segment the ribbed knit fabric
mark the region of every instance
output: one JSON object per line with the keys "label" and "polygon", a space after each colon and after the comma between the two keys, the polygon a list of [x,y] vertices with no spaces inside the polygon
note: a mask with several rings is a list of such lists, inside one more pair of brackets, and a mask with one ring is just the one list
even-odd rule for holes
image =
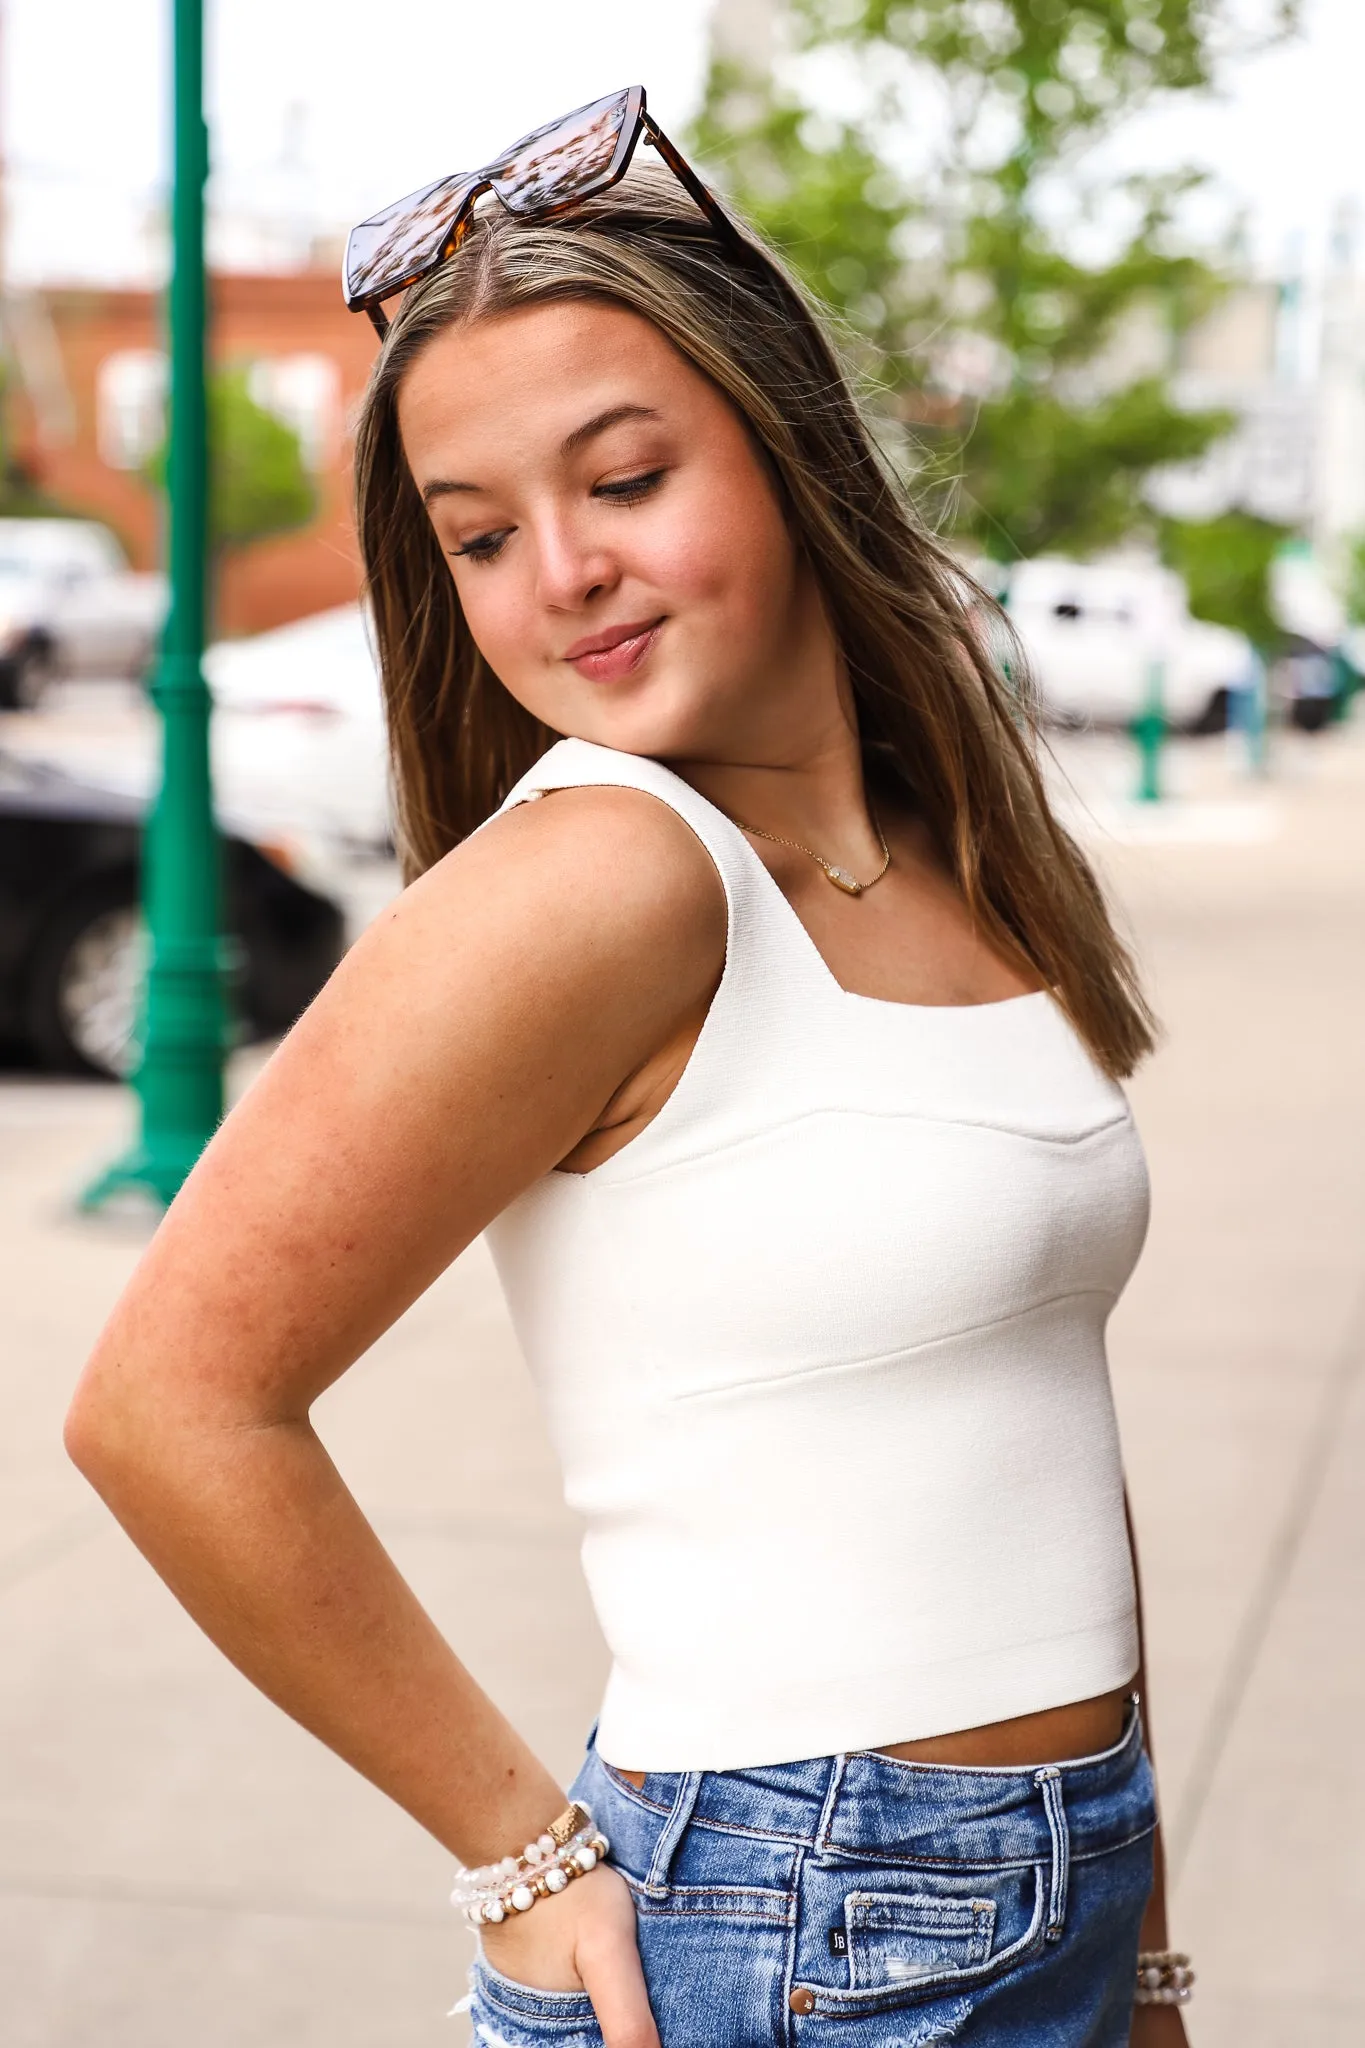
{"label": "ribbed knit fabric", "polygon": [[695,831],[718,870],[729,906],[725,972],[686,1071],[656,1118],[611,1159],[588,1173],[552,1172],[509,1206],[487,1234],[564,1469],[567,1501],[585,1518],[584,1571],[614,1660],[597,1733],[601,1754],[626,1769],[732,1770],[927,1737],[1066,1703],[1126,1684],[1137,1667],[1135,1603],[1103,1331],[1145,1236],[1148,1183],[1125,1095],[1098,1068],[1047,994],[972,1007],[913,1006],[845,992],[742,832],[680,778],[657,763],[571,739],[554,746],[506,800],[584,783],[635,786],[669,804]]}

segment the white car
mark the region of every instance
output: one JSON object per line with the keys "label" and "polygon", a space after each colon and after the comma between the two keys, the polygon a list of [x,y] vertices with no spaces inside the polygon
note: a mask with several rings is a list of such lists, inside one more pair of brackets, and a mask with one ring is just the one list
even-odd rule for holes
{"label": "white car", "polygon": [[34,708],[50,680],[70,675],[140,678],[150,666],[165,615],[167,595],[164,577],[131,572],[114,535],[97,521],[54,519],[0,519],[0,708]]}
{"label": "white car", "polygon": [[203,665],[214,702],[213,745],[215,782],[221,806],[250,819],[258,826],[308,834],[361,851],[386,849],[391,837],[391,811],[383,711],[376,664],[363,611],[352,603],[245,639],[218,643],[207,651]]}
{"label": "white car", "polygon": [[1154,664],[1159,664],[1161,708],[1171,724],[1191,730],[1216,730],[1226,723],[1230,693],[1246,685],[1253,659],[1249,642],[1238,632],[1190,617],[1183,581],[1174,572],[1146,559],[1115,559],[1085,563],[1041,556],[1015,565],[1009,572],[1004,595],[1007,612],[1030,658],[1045,715],[1064,724],[1125,725],[1149,706]]}

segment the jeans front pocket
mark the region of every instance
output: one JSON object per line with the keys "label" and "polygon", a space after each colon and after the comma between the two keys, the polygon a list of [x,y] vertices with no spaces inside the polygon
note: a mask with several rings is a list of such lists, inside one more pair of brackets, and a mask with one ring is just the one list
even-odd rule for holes
{"label": "jeans front pocket", "polygon": [[997,1909],[991,1898],[948,1897],[912,1892],[852,1892],[846,1897],[844,1936],[849,1959],[851,1986],[854,1990],[881,1989],[973,1970],[990,1959]]}
{"label": "jeans front pocket", "polygon": [[497,1973],[479,1956],[473,1965],[470,2013],[476,2048],[542,2048],[542,2044],[556,2043],[556,2048],[602,2048],[602,2036],[589,1995],[583,1991],[551,1991],[523,1985]]}
{"label": "jeans front pocket", "polygon": [[836,1866],[808,1867],[803,1882],[803,1916],[809,1925],[828,1929],[817,1951],[809,1952],[810,1972],[798,1969],[797,1987],[811,2002],[803,2009],[830,2017],[852,2018],[917,2006],[949,1995],[970,1994],[1007,1976],[1045,1949],[1049,1873],[1043,1865],[1023,1863],[972,1868],[903,1865],[855,1874]]}

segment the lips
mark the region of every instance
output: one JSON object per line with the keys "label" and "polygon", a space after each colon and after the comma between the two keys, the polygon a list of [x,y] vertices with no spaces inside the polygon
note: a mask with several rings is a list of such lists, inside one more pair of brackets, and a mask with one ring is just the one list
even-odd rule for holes
{"label": "lips", "polygon": [[612,680],[630,673],[638,666],[653,645],[664,620],[657,618],[605,629],[599,634],[587,637],[572,646],[563,657],[584,676],[596,680]]}

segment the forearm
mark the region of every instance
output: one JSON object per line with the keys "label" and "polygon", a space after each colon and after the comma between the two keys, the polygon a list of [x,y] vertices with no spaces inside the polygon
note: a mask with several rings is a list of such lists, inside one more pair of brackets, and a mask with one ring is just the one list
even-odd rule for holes
{"label": "forearm", "polygon": [[72,1452],[145,1555],[195,1620],[255,1685],[402,1806],[463,1862],[504,1854],[541,1830],[564,1803],[562,1791],[454,1655],[379,1542],[306,1420],[239,1428],[141,1430],[136,1454],[114,1449],[98,1426],[76,1427]]}

